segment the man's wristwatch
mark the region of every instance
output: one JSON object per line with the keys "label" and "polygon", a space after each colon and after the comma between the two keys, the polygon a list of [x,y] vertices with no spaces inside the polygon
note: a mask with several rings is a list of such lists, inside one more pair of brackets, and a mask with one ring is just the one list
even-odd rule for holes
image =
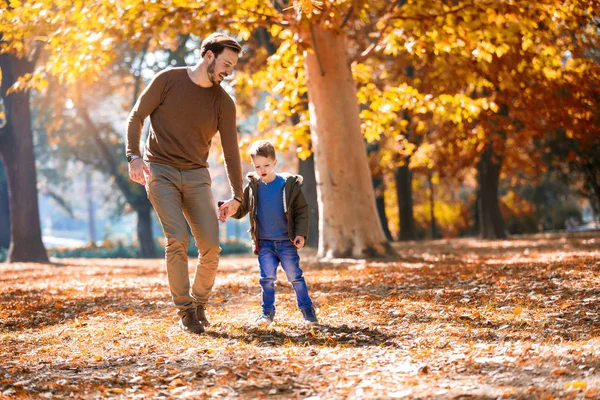
{"label": "man's wristwatch", "polygon": [[134,155],[127,155],[127,162],[129,163],[134,160],[137,159],[141,158],[140,156]]}

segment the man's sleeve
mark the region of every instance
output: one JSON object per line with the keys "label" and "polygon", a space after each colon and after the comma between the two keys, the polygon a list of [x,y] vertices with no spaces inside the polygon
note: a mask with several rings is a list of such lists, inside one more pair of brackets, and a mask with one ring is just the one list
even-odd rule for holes
{"label": "man's sleeve", "polygon": [[167,78],[164,72],[157,74],[150,84],[146,87],[139,97],[128,117],[127,126],[127,134],[126,155],[132,155],[141,156],[140,151],[140,139],[144,121],[161,103],[164,97],[166,90],[166,86]]}
{"label": "man's sleeve", "polygon": [[249,211],[249,185],[247,185],[244,189],[243,196],[241,199],[242,201],[237,211],[232,217],[236,219],[240,219],[244,217]]}
{"label": "man's sleeve", "polygon": [[223,150],[226,171],[232,193],[235,198],[242,199],[243,195],[243,189],[242,168],[238,140],[236,122],[236,109],[233,100],[226,94],[218,125],[218,129],[220,133]]}

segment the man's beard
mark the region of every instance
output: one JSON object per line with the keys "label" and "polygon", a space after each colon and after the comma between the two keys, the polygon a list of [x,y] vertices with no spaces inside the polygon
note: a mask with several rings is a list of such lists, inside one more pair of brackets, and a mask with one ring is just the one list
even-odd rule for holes
{"label": "man's beard", "polygon": [[216,60],[214,58],[213,61],[209,63],[209,64],[207,67],[207,72],[208,78],[211,82],[213,84],[220,84],[220,81],[216,81],[214,72],[215,70],[215,64]]}

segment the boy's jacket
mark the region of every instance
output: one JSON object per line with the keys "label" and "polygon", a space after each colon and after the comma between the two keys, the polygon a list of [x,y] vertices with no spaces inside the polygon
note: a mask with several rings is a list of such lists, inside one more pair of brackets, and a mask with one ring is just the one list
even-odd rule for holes
{"label": "boy's jacket", "polygon": [[[302,236],[306,239],[308,234],[309,214],[308,205],[304,196],[301,190],[302,180],[302,175],[280,174],[285,180],[284,192],[283,200],[284,210],[288,224],[288,232],[290,240],[293,241],[296,236]],[[249,183],[244,189],[244,194],[242,202],[237,211],[232,217],[238,219],[242,219],[248,212],[250,215],[250,227],[249,231],[252,237],[254,254],[258,254],[257,225],[257,204],[258,184],[259,178],[257,174],[250,172],[247,176]]]}

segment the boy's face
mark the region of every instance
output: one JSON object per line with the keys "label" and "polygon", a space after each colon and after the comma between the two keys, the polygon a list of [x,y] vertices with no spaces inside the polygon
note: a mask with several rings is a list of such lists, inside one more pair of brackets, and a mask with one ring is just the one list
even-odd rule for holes
{"label": "boy's face", "polygon": [[266,183],[271,182],[275,177],[275,166],[278,160],[258,155],[253,157],[252,158],[252,163],[254,167],[256,172],[260,177],[261,180]]}

